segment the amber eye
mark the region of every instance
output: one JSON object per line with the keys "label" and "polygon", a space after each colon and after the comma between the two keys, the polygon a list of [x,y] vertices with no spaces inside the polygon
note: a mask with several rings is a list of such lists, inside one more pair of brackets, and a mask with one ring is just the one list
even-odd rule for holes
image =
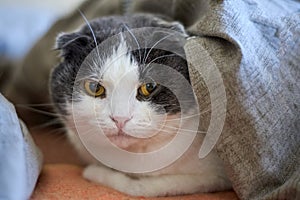
{"label": "amber eye", "polygon": [[84,85],[85,90],[87,93],[88,94],[95,97],[104,97],[105,93],[105,89],[99,82],[92,80],[85,80]]}
{"label": "amber eye", "polygon": [[145,83],[141,85],[138,90],[139,94],[145,97],[148,97],[152,92],[156,90],[157,86],[157,84],[155,83]]}

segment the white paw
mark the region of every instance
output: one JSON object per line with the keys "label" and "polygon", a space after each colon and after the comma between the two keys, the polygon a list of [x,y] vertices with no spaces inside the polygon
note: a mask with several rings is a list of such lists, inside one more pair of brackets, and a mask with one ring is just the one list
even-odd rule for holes
{"label": "white paw", "polygon": [[165,196],[183,194],[188,194],[198,192],[204,192],[211,191],[209,186],[217,184],[216,182],[211,180],[211,184],[208,180],[203,179],[203,176],[185,175],[173,175],[151,176],[142,176],[138,178],[132,178],[124,173],[117,171],[111,169],[104,166],[96,165],[90,165],[84,169],[83,176],[87,179],[94,182],[99,183],[105,186],[110,187],[121,192],[134,196],[143,196],[148,197]]}
{"label": "white paw", "polygon": [[93,182],[95,182],[112,188],[124,193],[134,196],[144,196],[146,191],[147,186],[146,188],[138,179],[133,179],[121,172],[115,171],[111,169],[104,166],[94,165],[89,165],[84,169],[83,173],[83,177]]}
{"label": "white paw", "polygon": [[94,165],[90,165],[86,167],[83,172],[83,177],[91,181],[102,184],[106,185],[105,183],[109,177],[109,174],[112,173],[112,170],[104,166]]}

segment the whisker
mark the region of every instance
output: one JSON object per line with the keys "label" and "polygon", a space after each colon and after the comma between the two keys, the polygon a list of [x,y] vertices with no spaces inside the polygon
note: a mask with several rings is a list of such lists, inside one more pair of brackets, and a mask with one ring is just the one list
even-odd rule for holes
{"label": "whisker", "polygon": [[47,116],[60,117],[64,116],[63,115],[56,113],[49,112],[47,111],[41,110],[34,108],[33,108],[19,104],[17,104],[14,106],[27,109],[33,111],[37,113],[43,114]]}
{"label": "whisker", "polygon": [[88,125],[90,126],[92,124],[96,124],[99,122],[85,119],[71,119],[68,121],[72,121],[71,120],[75,123],[81,123],[82,125],[82,122],[86,122],[83,124]]}
{"label": "whisker", "polygon": [[171,36],[175,34],[173,33],[171,34],[170,34],[162,38],[155,43],[150,49],[143,61],[144,65],[146,61],[151,52],[155,46],[156,46],[161,42]]}
{"label": "whisker", "polygon": [[145,41],[144,48],[143,58],[144,58],[142,63],[145,64],[145,60],[147,51],[146,51],[148,43],[147,45],[147,41]]}
{"label": "whisker", "polygon": [[[52,135],[59,135],[60,137],[59,139],[65,138],[66,137],[65,132],[66,134],[66,128],[64,127],[59,127],[61,128],[52,129],[49,131],[50,130],[45,131],[45,134]],[[34,128],[31,130],[35,130]]]}
{"label": "whisker", "polygon": [[96,131],[93,130],[95,129],[90,129],[88,130],[87,130],[83,133],[80,135],[87,137],[85,136],[89,136],[99,133]]}
{"label": "whisker", "polygon": [[[42,103],[44,104],[40,103],[42,104],[17,104],[20,105],[34,107],[46,107],[47,106],[52,107],[56,105],[57,104],[51,103]],[[57,103],[60,105],[67,105],[64,103]]]}
{"label": "whisker", "polygon": [[[147,129],[149,130],[153,130],[157,132],[156,134],[169,135],[173,135],[174,136],[178,133],[174,131],[170,131],[162,129]],[[181,134],[189,134],[185,132],[184,132]]]}
{"label": "whisker", "polygon": [[77,77],[75,81],[75,83],[80,83],[85,80],[90,78],[94,78],[94,76],[84,76],[86,77],[79,78]]}
{"label": "whisker", "polygon": [[192,118],[198,116],[200,116],[202,114],[200,113],[196,114],[190,115],[183,117],[175,118],[167,120],[164,121],[174,121],[183,119],[187,119]]}
{"label": "whisker", "polygon": [[94,42],[95,42],[96,50],[99,60],[99,64],[100,62],[101,64],[100,55],[97,42],[96,37],[92,28],[89,22],[83,13],[79,8],[78,10],[79,12],[82,17],[89,28],[91,32]]}
{"label": "whisker", "polygon": [[59,119],[55,119],[51,120],[48,122],[38,125],[32,127],[30,128],[34,130],[37,129],[42,129],[53,126],[54,125],[62,125],[62,121]]}
{"label": "whisker", "polygon": [[122,23],[123,25],[127,30],[135,41],[138,47],[139,53],[139,58],[140,60],[139,61],[141,62],[141,53],[140,48],[141,50],[140,45],[137,39],[134,35],[133,33],[129,28],[123,21]]}
{"label": "whisker", "polygon": [[[179,130],[178,131],[182,130],[184,132],[180,133],[183,134],[198,133],[208,133],[204,131],[196,131],[187,129],[175,128],[173,126],[174,130],[174,131],[171,130],[160,129],[154,128],[144,128],[147,130],[154,130],[160,132],[162,132],[164,135],[165,133],[172,134],[177,134],[177,132],[175,132],[175,130]],[[166,128],[170,128],[172,127],[168,127]]]}
{"label": "whisker", "polygon": [[197,131],[189,129],[185,129],[178,127],[179,128],[165,125],[163,126],[174,130],[180,130],[189,132],[194,133],[206,133],[206,131],[198,131],[197,129]]}
{"label": "whisker", "polygon": [[172,134],[174,134],[174,132],[162,129],[151,127],[153,128],[150,128],[144,127],[143,130],[154,130],[160,132],[164,132]]}
{"label": "whisker", "polygon": [[[59,129],[61,130],[56,130],[56,132],[54,132],[55,134],[56,133],[54,142],[59,142],[63,141],[65,143],[69,143],[68,138],[66,133],[65,135],[66,131],[67,130]],[[52,131],[52,136],[53,134],[53,133]]]}
{"label": "whisker", "polygon": [[[199,116],[208,112],[212,110],[210,109],[208,109],[204,111],[196,114],[189,115],[184,117],[183,116],[176,118],[163,120],[166,121],[174,121],[182,119],[188,119],[194,117]],[[154,122],[156,122],[155,119]]]}
{"label": "whisker", "polygon": [[169,57],[176,56],[176,54],[168,54],[170,55],[165,55],[157,57],[147,64],[145,68],[146,68],[152,63],[157,60],[165,57]]}

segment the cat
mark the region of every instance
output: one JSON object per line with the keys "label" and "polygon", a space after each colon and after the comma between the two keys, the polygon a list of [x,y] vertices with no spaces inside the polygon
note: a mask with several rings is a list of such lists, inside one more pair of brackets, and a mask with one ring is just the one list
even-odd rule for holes
{"label": "cat", "polygon": [[[129,36],[138,46],[141,41],[136,39],[136,35],[131,30],[148,27],[159,28],[175,31],[187,37],[188,36],[183,26],[178,22],[171,22],[160,17],[147,14],[137,14],[128,16],[109,16],[96,19],[89,22],[73,33],[62,33],[57,36],[56,47],[61,53],[61,62],[53,69],[50,80],[50,94],[56,109],[65,125],[68,137],[82,158],[88,165],[83,172],[83,176],[87,179],[115,189],[130,195],[151,197],[187,194],[202,192],[213,192],[231,189],[231,184],[227,177],[222,163],[215,153],[211,152],[205,159],[198,159],[198,151],[204,136],[198,133],[190,147],[184,154],[171,164],[158,170],[139,173],[126,172],[108,167],[95,159],[82,143],[82,135],[78,131],[78,126],[87,132],[83,137],[91,137],[99,148],[105,144],[93,137],[101,130],[113,145],[123,150],[136,153],[151,152],[163,147],[173,139],[180,128],[178,120],[184,111],[187,116],[195,113],[195,103],[183,109],[177,97],[172,90],[153,78],[156,75],[165,75],[156,71],[158,68],[145,67],[152,63],[169,66],[183,77],[190,85],[190,78],[186,60],[172,52],[154,47],[150,48],[140,45],[138,49],[128,51]],[[174,77],[165,77],[178,91],[187,100],[192,97],[188,95],[180,82]],[[97,46],[115,35],[117,39],[108,45],[106,49],[97,49]],[[87,70],[80,72],[80,68],[88,57],[93,60]],[[194,123],[191,118],[183,121],[189,128],[189,123]],[[164,39],[169,42],[176,44],[174,37]],[[128,37],[122,36],[125,32],[129,33]],[[76,115],[77,121],[73,118],[76,110]],[[161,40],[154,44],[158,44]]]}

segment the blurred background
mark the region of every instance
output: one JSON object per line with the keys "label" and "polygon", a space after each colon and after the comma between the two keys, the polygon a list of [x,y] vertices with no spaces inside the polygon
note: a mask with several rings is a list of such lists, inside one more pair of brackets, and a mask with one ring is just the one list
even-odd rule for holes
{"label": "blurred background", "polygon": [[67,14],[76,8],[83,0],[42,0],[44,1],[36,0],[0,0],[0,58],[11,60],[9,59],[17,60],[21,59],[29,50],[32,46],[50,27],[58,18],[62,16]]}
{"label": "blurred background", "polygon": [[[25,56],[33,46],[49,29],[58,19],[68,14],[78,7],[84,0],[0,0],[0,92],[13,102],[14,98],[12,99],[5,95],[5,88],[11,80],[14,71],[23,67],[22,61]],[[44,163],[75,163],[80,164],[80,162],[66,138],[61,134],[64,130],[56,129],[49,131],[49,124],[51,125],[55,121],[50,118],[43,119],[41,125],[36,125],[32,126],[28,122],[31,117],[35,122],[37,118],[44,118],[48,116],[47,113],[34,118],[34,113],[40,113],[35,111],[31,113],[32,107],[20,101],[21,105],[26,105],[22,115],[20,112],[20,105],[16,104],[15,105],[19,115],[26,123],[36,143],[40,148],[44,155]],[[21,97],[25,97],[26,93],[21,93],[22,88],[17,94]],[[38,76],[43,76],[38,72],[33,75],[34,79]],[[36,111],[43,110],[39,107],[33,107]],[[22,76],[26,77],[23,73],[22,71]]]}

